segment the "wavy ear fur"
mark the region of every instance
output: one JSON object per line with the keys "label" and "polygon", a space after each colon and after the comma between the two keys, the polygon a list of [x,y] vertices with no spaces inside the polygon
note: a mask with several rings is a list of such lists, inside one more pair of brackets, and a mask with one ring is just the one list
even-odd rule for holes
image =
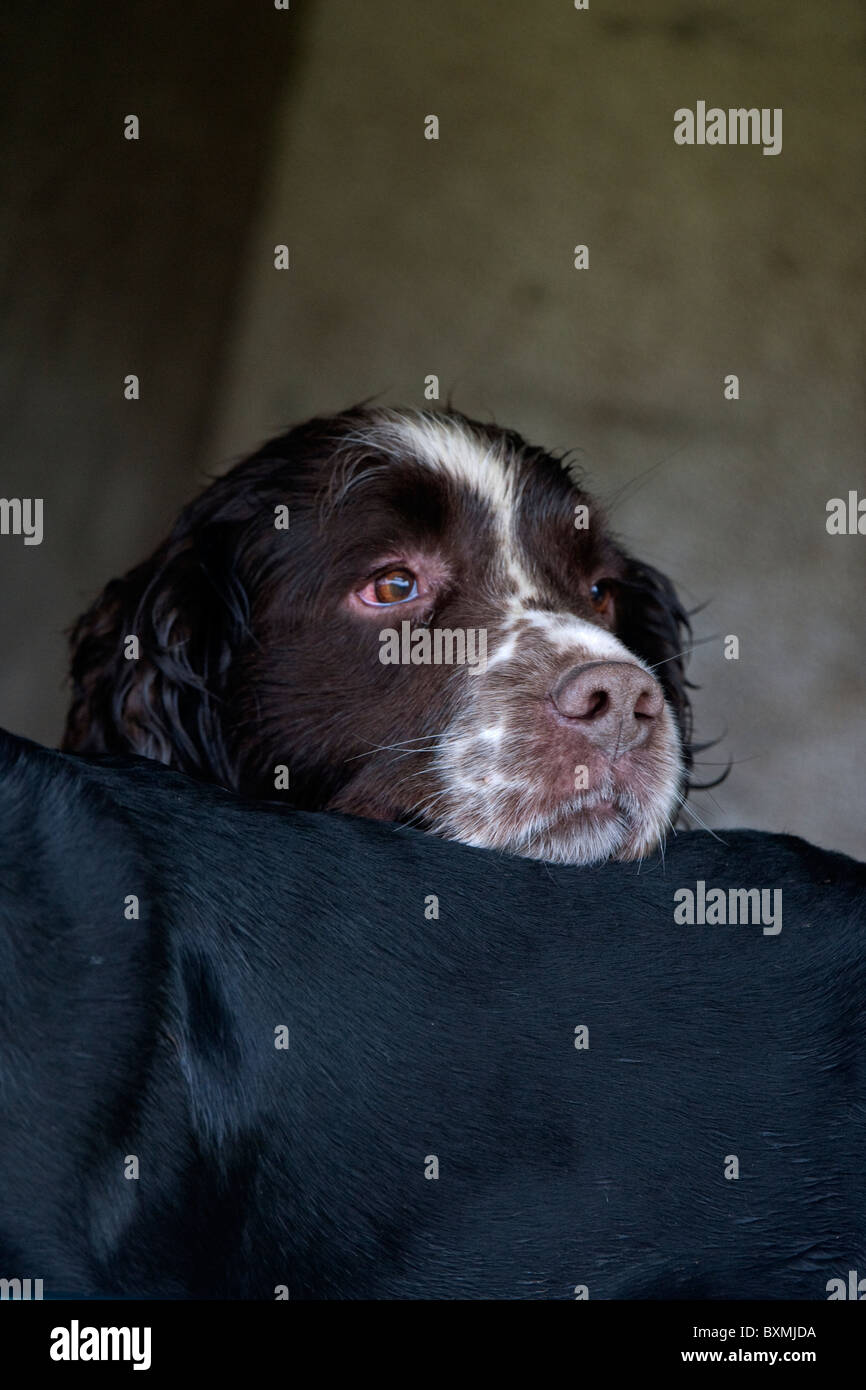
{"label": "wavy ear fur", "polygon": [[[204,779],[235,787],[237,778],[223,717],[223,706],[236,654],[249,634],[247,590],[238,571],[250,508],[239,505],[236,481],[224,491],[218,483],[183,512],[168,540],[147,560],[119,579],[114,579],[72,629],[70,642],[73,695],[62,746],[65,751],[142,755]],[[127,636],[138,637],[139,658],[129,660],[125,653]]]}
{"label": "wavy ear fur", "polygon": [[629,558],[627,573],[619,591],[617,633],[626,646],[651,666],[675,714],[681,735],[686,769],[691,770],[693,756],[692,735],[692,708],[688,690],[695,688],[685,677],[685,666],[692,640],[692,630],[688,614],[679,599],[672,583],[665,575],[647,564]]}

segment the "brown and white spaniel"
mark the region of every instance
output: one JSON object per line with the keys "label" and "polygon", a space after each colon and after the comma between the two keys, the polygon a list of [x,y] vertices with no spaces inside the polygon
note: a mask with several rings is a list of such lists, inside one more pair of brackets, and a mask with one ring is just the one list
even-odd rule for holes
{"label": "brown and white spaniel", "polygon": [[334,417],[314,419],[269,443],[210,486],[183,511],[171,533],[150,558],[113,582],[75,626],[72,638],[73,700],[63,747],[80,753],[137,753],[257,798],[411,824],[449,839],[565,864],[643,857],[659,845],[680,808],[690,761],[690,708],[683,668],[690,624],[669,580],[624,552],[565,461],[528,444],[516,433],[450,413],[359,407]]}

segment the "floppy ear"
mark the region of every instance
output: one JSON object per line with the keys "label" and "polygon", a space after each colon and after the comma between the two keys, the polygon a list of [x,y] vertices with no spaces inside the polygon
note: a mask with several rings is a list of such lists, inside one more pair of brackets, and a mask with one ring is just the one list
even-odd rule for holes
{"label": "floppy ear", "polygon": [[[73,695],[62,746],[65,751],[142,755],[200,777],[235,786],[235,771],[226,741],[222,705],[233,659],[248,630],[248,601],[237,567],[241,528],[236,520],[213,520],[208,492],[182,514],[169,539],[146,561],[120,579],[113,580],[73,628],[70,641]],[[129,651],[129,637],[138,638],[138,657]]]}
{"label": "floppy ear", "polygon": [[617,634],[627,646],[653,668],[676,717],[682,740],[684,761],[687,770],[691,768],[694,749],[692,743],[692,709],[688,690],[695,688],[685,677],[685,666],[692,640],[692,631],[689,617],[669,579],[653,567],[627,557],[627,570],[617,595]]}

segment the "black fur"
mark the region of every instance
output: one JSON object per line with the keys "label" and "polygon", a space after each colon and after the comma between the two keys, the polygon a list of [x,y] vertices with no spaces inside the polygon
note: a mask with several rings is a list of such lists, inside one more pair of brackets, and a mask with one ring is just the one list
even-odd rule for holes
{"label": "black fur", "polygon": [[[827,1280],[866,1269],[864,1149],[864,869],[794,838],[747,832],[679,835],[661,860],[575,869],[509,858],[371,821],[256,805],[143,760],[99,762],[64,755],[0,734],[0,1276],[43,1278],[47,1294],[273,1298],[281,1285],[295,1298],[463,1298],[570,1299],[582,1284],[593,1299],[682,1298],[826,1299]],[[782,888],[785,917],[776,937],[755,926],[675,926],[672,894],[700,878],[709,885]],[[130,894],[140,898],[140,920],[123,916]],[[577,1026],[589,1027],[589,1050],[574,1048]],[[424,917],[429,894],[439,895],[439,920]],[[728,1155],[739,1157],[739,1179],[723,1177]],[[273,1045],[279,1025],[290,1029],[288,1051]],[[439,1180],[424,1178],[429,1155],[439,1158]],[[123,1176],[128,1155],[139,1159],[138,1180]]]}

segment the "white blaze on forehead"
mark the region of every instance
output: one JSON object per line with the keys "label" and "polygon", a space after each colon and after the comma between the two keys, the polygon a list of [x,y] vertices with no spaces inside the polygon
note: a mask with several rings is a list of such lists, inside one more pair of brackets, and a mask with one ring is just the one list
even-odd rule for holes
{"label": "white blaze on forehead", "polygon": [[496,523],[505,530],[510,529],[515,501],[513,473],[505,468],[496,445],[485,445],[457,421],[447,422],[419,414],[418,418],[396,417],[393,428],[401,435],[407,450],[427,464],[476,493],[487,503]]}
{"label": "white blaze on forehead", "polygon": [[498,445],[484,443],[458,421],[446,421],[419,414],[418,416],[394,416],[390,426],[409,452],[426,464],[477,495],[487,504],[496,531],[502,560],[508,576],[520,596],[528,597],[533,591],[532,581],[521,563],[516,537],[516,518],[519,501],[519,489],[516,471],[508,467]]}
{"label": "white blaze on forehead", "polygon": [[487,504],[496,530],[504,568],[515,589],[506,606],[506,634],[487,664],[488,668],[505,663],[515,654],[521,635],[534,631],[542,635],[549,646],[561,652],[577,648],[585,659],[631,660],[642,665],[613,634],[568,612],[555,612],[534,608],[530,601],[536,589],[523,566],[516,538],[516,521],[519,502],[519,485],[515,471],[508,467],[497,444],[486,445],[458,421],[447,421],[420,414],[416,416],[394,414],[388,418],[387,429],[405,451],[479,496]]}
{"label": "white blaze on forehead", "polygon": [[366,443],[396,459],[411,457],[475,495],[487,506],[496,537],[499,557],[511,588],[503,607],[504,633],[486,664],[486,670],[502,665],[518,654],[522,643],[536,633],[550,649],[564,655],[571,651],[582,660],[626,660],[648,669],[618,638],[606,629],[568,612],[537,609],[537,589],[523,565],[516,533],[521,484],[520,475],[503,453],[508,444],[486,442],[460,420],[424,413],[383,409],[377,413],[365,437],[359,434],[352,442]]}

